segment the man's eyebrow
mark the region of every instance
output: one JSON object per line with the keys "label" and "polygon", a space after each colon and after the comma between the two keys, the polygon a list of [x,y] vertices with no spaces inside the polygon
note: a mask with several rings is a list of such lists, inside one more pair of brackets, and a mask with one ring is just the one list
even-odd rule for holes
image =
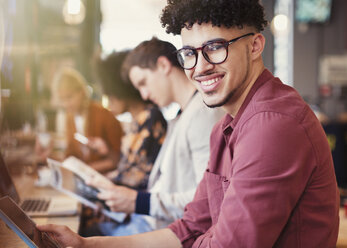
{"label": "man's eyebrow", "polygon": [[[226,41],[225,39],[221,38],[217,38],[210,40],[204,42],[204,44],[203,42],[201,46],[203,46],[207,44],[209,44],[215,42],[219,42]],[[195,48],[195,47],[187,45],[186,45],[181,48]]]}
{"label": "man's eyebrow", "polygon": [[[191,49],[195,49],[195,47],[187,45],[184,46],[180,49],[188,49],[186,48]],[[178,50],[180,50],[179,48]]]}
{"label": "man's eyebrow", "polygon": [[216,39],[209,40],[203,43],[202,45],[204,45],[215,42],[219,42],[226,41],[225,39],[221,38],[214,38]]}

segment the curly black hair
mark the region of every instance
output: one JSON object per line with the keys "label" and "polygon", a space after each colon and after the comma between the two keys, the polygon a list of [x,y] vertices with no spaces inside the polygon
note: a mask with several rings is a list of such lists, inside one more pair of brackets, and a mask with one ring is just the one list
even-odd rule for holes
{"label": "curly black hair", "polygon": [[163,10],[160,18],[163,28],[166,28],[166,32],[178,35],[181,33],[182,28],[191,28],[196,23],[200,24],[205,23],[210,23],[214,26],[222,27],[223,26],[228,28],[233,27],[243,28],[243,26],[250,26],[255,28],[258,32],[263,31],[268,23],[265,19],[264,7],[259,2],[259,0],[168,0],[167,5]]}

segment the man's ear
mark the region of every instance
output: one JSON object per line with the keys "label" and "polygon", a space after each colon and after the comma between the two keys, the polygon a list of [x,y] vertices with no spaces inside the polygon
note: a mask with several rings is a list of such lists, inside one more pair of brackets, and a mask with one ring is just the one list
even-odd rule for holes
{"label": "man's ear", "polygon": [[258,33],[256,33],[253,38],[252,49],[251,55],[253,59],[254,60],[258,59],[261,56],[264,49],[265,43],[265,38],[262,34]]}
{"label": "man's ear", "polygon": [[161,71],[165,74],[169,74],[171,72],[172,66],[171,62],[169,60],[166,56],[159,56],[157,60],[157,69]]}

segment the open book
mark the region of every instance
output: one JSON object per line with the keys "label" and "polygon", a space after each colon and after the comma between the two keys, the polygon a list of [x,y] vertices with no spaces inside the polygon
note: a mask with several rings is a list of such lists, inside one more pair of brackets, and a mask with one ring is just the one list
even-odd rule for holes
{"label": "open book", "polygon": [[104,185],[108,185],[113,184],[110,180],[80,160],[72,156],[61,162],[51,159],[47,158],[48,165],[51,171],[52,175],[52,179],[50,182],[51,186],[61,192],[79,201],[83,204],[94,209],[98,209],[102,205],[101,211],[104,215],[120,223],[124,221],[127,215],[128,214],[116,212],[112,212],[102,199],[98,199],[97,194],[103,190],[99,189],[86,184],[86,182],[92,178],[96,178],[100,183]]}

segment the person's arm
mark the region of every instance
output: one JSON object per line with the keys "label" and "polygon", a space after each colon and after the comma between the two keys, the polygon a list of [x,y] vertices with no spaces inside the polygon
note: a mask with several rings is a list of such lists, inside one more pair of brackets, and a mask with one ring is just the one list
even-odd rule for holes
{"label": "person's arm", "polygon": [[143,247],[160,248],[164,247],[169,248],[177,248],[182,247],[179,240],[173,232],[169,229],[161,229],[156,231],[139,234],[130,236],[116,237],[96,237],[84,238],[71,231],[68,227],[49,224],[47,225],[37,225],[37,228],[42,231],[49,232],[60,245],[64,247],[84,248],[107,247],[114,247],[141,248]]}

